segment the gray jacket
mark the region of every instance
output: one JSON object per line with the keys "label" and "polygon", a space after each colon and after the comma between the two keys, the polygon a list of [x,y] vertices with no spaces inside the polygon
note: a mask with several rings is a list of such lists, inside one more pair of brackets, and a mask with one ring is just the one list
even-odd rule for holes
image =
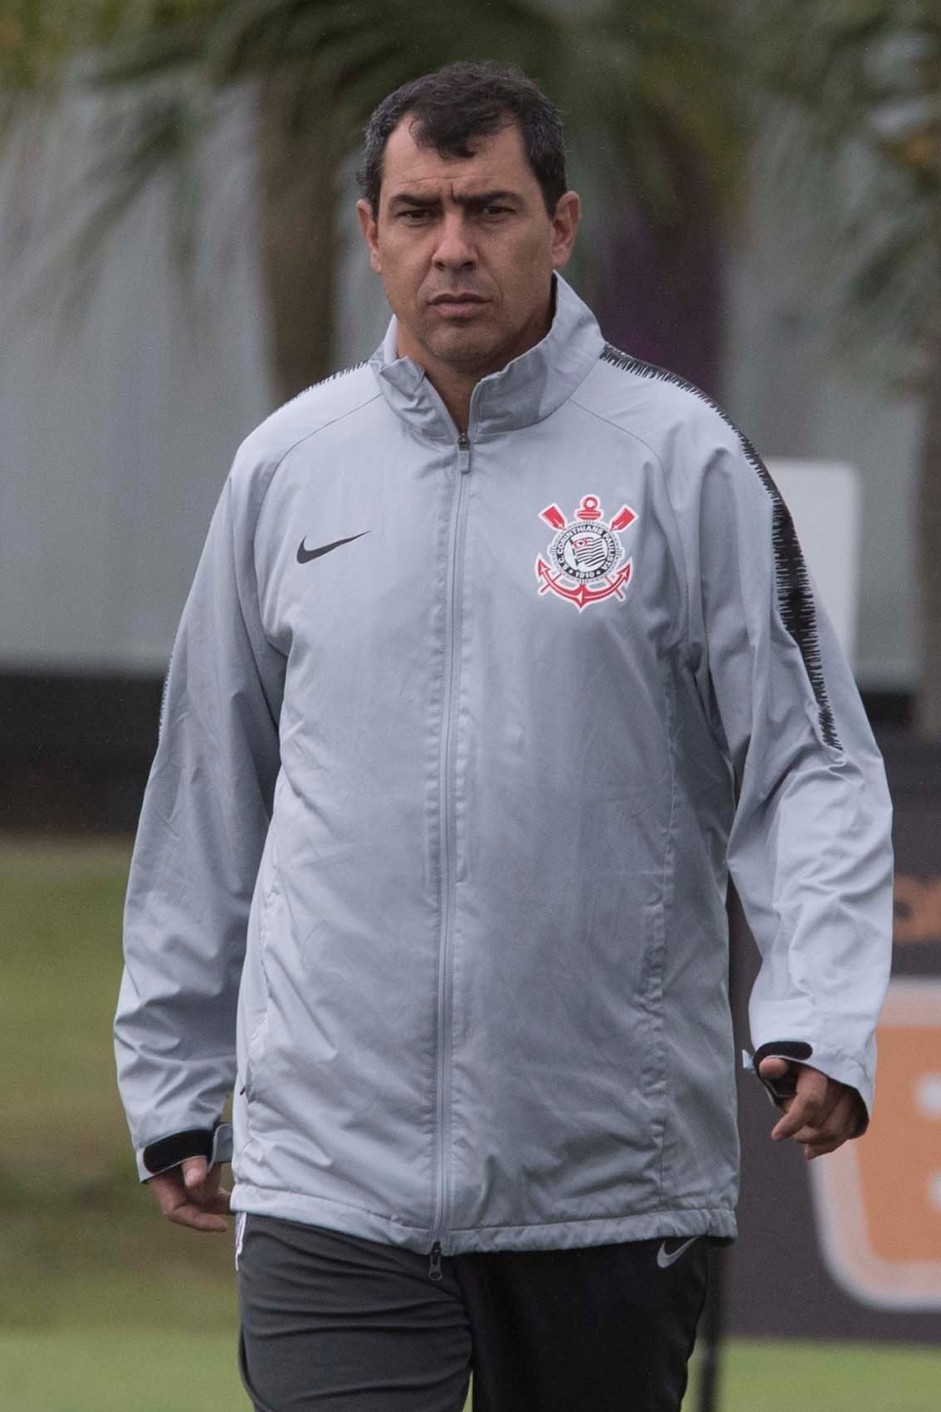
{"label": "gray jacket", "polygon": [[396,355],[395,326],[371,362],[312,388],[278,411],[244,442],[221,497],[172,655],[158,752],[146,795],[127,897],[125,974],[116,1024],[120,1081],[143,1178],[209,1146],[229,1092],[234,1093],[234,1206],[427,1251],[572,1247],[668,1235],[733,1235],[738,1158],[724,894],[730,868],[764,960],[751,1002],[752,1042],[798,1055],[872,1100],[875,1020],[886,985],[891,927],[889,805],[881,764],[850,674],[812,591],[788,514],[766,470],[733,425],[695,388],[607,347],[590,312],[560,279],[553,328],[541,343],[475,387],[468,436],[460,436],[422,370]]}

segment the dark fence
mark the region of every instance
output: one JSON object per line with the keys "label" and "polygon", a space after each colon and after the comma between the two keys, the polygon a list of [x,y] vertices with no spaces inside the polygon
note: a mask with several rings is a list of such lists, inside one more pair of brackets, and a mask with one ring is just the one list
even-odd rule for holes
{"label": "dark fence", "polygon": [[141,798],[156,744],[162,681],[147,677],[0,673],[0,828],[9,831],[129,831],[135,829]]}

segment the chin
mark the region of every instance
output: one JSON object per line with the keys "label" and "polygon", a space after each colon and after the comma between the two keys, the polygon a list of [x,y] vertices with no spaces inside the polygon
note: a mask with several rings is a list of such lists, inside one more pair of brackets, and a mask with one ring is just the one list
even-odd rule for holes
{"label": "chin", "polygon": [[432,352],[441,361],[462,372],[475,373],[484,370],[490,371],[500,363],[500,346],[492,340],[475,339],[471,337],[438,338],[432,347]]}

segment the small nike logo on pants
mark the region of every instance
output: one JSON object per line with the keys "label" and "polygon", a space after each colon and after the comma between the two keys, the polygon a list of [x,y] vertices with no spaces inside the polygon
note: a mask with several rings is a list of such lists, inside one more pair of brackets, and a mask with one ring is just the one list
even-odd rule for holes
{"label": "small nike logo on pants", "polygon": [[666,1241],[662,1242],[657,1253],[657,1264],[659,1268],[666,1269],[675,1263],[693,1243],[701,1237],[696,1236],[687,1239],[672,1250],[668,1251]]}
{"label": "small nike logo on pants", "polygon": [[303,538],[297,550],[297,562],[303,564],[319,557],[342,545],[352,542],[370,531],[365,531],[358,534],[344,538],[310,550],[305,547],[305,542]]}

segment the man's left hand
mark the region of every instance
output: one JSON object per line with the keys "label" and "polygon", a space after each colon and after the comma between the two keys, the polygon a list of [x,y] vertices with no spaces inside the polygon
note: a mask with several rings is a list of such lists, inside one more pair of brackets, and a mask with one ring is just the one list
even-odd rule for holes
{"label": "man's left hand", "polygon": [[804,1146],[805,1156],[809,1159],[831,1152],[861,1132],[866,1120],[865,1106],[857,1090],[829,1077],[808,1065],[794,1064],[783,1058],[767,1057],[759,1065],[760,1076],[767,1080],[781,1080],[790,1068],[794,1071],[796,1082],[795,1096],[782,1100],[784,1113],[771,1132],[772,1140],[779,1141],[791,1138]]}

